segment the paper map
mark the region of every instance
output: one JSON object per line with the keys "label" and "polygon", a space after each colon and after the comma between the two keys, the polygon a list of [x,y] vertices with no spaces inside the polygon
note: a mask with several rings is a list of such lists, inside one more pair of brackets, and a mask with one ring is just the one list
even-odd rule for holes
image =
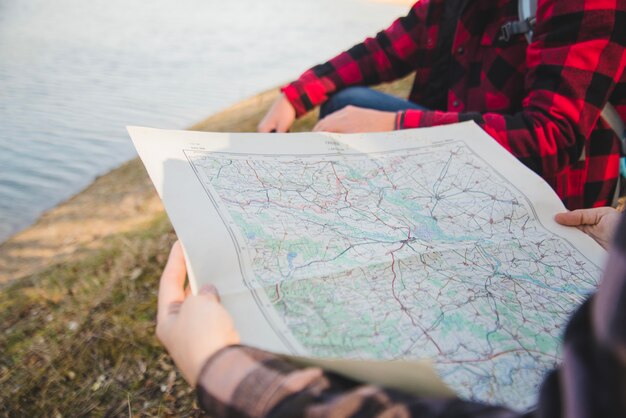
{"label": "paper map", "polygon": [[428,359],[445,383],[463,398],[503,404],[519,409],[531,407],[545,373],[558,363],[563,328],[571,312],[597,285],[604,252],[583,233],[556,225],[551,217],[564,208],[547,184],[520,164],[472,122],[445,127],[366,135],[301,134],[297,135],[218,134],[166,131],[132,128],[130,132],[186,250],[195,285],[209,280],[217,284],[247,343],[283,353],[312,357],[376,360]]}

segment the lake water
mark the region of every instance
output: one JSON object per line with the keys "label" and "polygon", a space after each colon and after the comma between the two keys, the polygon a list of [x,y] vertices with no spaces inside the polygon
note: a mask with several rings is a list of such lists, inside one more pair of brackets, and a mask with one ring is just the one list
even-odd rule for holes
{"label": "lake water", "polygon": [[406,11],[407,7],[356,0],[88,0],[0,0],[0,242],[34,221],[41,213],[81,190],[95,178],[136,155],[125,130],[125,125],[142,125],[165,128],[182,129],[225,107],[253,94],[292,79],[307,68],[387,26],[393,19]]}

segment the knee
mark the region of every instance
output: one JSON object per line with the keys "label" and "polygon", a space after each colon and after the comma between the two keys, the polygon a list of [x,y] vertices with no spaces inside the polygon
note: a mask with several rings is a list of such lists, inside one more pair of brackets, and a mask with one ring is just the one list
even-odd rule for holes
{"label": "knee", "polygon": [[356,86],[358,87],[349,87],[338,92],[331,96],[320,108],[320,119],[345,107],[350,105],[357,106],[362,106],[363,102],[366,101],[371,93],[371,88]]}

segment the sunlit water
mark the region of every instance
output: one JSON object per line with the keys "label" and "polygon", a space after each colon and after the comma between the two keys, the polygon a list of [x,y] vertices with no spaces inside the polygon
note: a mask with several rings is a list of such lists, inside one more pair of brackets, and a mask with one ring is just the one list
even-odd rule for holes
{"label": "sunlit water", "polygon": [[355,0],[53,0],[0,0],[0,241],[33,222],[42,212],[81,190],[96,177],[136,155],[125,130],[125,125],[142,125],[166,128],[183,128],[241,99],[291,79],[305,69],[386,26],[405,11],[405,7]]}

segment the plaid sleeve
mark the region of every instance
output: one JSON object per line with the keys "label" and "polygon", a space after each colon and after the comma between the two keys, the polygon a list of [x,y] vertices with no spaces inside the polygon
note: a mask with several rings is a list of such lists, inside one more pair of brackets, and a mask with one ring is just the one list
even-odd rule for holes
{"label": "plaid sleeve", "polygon": [[301,116],[310,110],[326,101],[331,94],[345,87],[357,85],[373,85],[399,78],[414,71],[423,47],[433,49],[434,45],[424,45],[426,13],[429,5],[429,0],[421,0],[413,6],[407,16],[398,19],[388,28],[378,33],[374,38],[370,38],[333,58],[327,62],[316,66],[306,71],[294,82],[282,88],[282,91],[295,108],[297,116]]}
{"label": "plaid sleeve", "polygon": [[273,354],[246,346],[231,346],[220,351],[210,358],[201,372],[197,390],[199,402],[203,409],[215,417],[301,417],[310,416],[359,417],[391,416],[399,418],[419,416],[425,418],[435,417],[498,418],[515,418],[520,415],[507,409],[454,399],[424,399],[370,385],[363,385],[317,368],[300,369]]}
{"label": "plaid sleeve", "polygon": [[[494,113],[461,113],[441,111],[424,111],[408,110],[399,115],[399,128],[410,128],[446,124],[473,119],[488,133],[525,164],[544,177],[554,176],[570,164],[575,163],[583,152],[586,140],[598,122],[611,136],[609,125],[598,121],[601,111],[622,75],[626,62],[626,0],[570,1],[540,0],[538,4],[537,21],[533,42],[527,47],[526,64],[526,94],[520,112],[509,115]],[[606,166],[617,167],[617,155],[606,150],[607,157]]]}

